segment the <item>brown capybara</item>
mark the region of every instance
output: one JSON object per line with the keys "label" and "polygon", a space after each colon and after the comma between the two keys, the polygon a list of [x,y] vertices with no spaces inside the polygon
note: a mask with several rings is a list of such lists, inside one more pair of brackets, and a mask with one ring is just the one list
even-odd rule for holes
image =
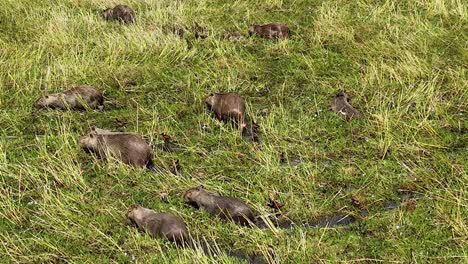
{"label": "brown capybara", "polygon": [[152,154],[152,149],[146,141],[141,136],[133,134],[121,132],[111,132],[107,130],[98,129],[94,128],[86,135],[80,137],[79,144],[85,151],[95,154],[99,158],[105,160],[111,157],[121,161],[126,164],[138,167],[146,167],[150,169],[153,169]]}
{"label": "brown capybara", "polygon": [[247,225],[255,220],[254,214],[247,204],[238,198],[221,196],[215,194],[207,191],[200,184],[200,186],[192,188],[186,191],[184,195],[184,201],[189,204],[197,208],[203,209],[209,212],[210,214],[218,216],[224,219],[232,220],[237,223],[243,225]]}
{"label": "brown capybara", "polygon": [[349,102],[349,98],[347,94],[343,91],[339,91],[333,99],[331,105],[332,110],[337,113],[344,115],[347,120],[351,120],[355,118],[360,118],[361,116],[360,112],[353,107]]}
{"label": "brown capybara", "polygon": [[253,25],[249,27],[249,35],[251,36],[254,34],[261,37],[266,38],[272,39],[277,38],[288,38],[290,34],[289,27],[285,24],[273,23],[269,23],[271,24],[259,25]]}
{"label": "brown capybara", "polygon": [[134,23],[135,19],[135,13],[129,6],[123,5],[117,5],[113,8],[109,8],[102,11],[101,14],[102,17],[107,20],[113,20],[128,24],[133,23]]}
{"label": "brown capybara", "polygon": [[93,87],[85,85],[81,85],[72,88],[64,92],[51,94],[40,98],[35,102],[34,106],[36,109],[49,108],[53,109],[72,110],[78,110],[80,111],[88,109],[103,109],[104,99],[102,93],[97,90]]}
{"label": "brown capybara", "polygon": [[207,108],[213,112],[219,120],[226,121],[232,121],[238,124],[240,128],[245,128],[245,123],[246,115],[245,117],[246,106],[245,99],[238,94],[234,93],[213,93],[205,98],[204,102]]}
{"label": "brown capybara", "polygon": [[172,242],[182,245],[188,242],[189,237],[186,225],[183,220],[179,217],[169,213],[158,213],[152,210],[142,207],[138,205],[134,205],[128,209],[127,216],[127,224],[136,226],[139,231],[148,233],[152,238],[164,238]]}

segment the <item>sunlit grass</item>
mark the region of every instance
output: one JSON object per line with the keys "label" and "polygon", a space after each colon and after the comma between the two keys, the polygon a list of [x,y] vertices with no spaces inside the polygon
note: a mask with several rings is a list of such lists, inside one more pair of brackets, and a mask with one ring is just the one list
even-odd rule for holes
{"label": "sunlit grass", "polygon": [[[181,249],[170,243],[149,237],[125,225],[125,211],[133,204],[176,214],[185,220],[191,234],[199,240],[213,241],[220,247],[262,256],[271,263],[362,262],[466,262],[468,242],[467,109],[467,5],[462,1],[278,1],[124,1],[136,11],[137,21],[132,26],[104,21],[97,16],[99,11],[121,2],[101,0],[71,1],[47,1],[5,0],[0,14],[0,261],[28,263],[61,261],[99,263],[188,263],[237,262],[236,258],[204,256],[201,250]],[[360,221],[346,227],[306,229],[299,227],[292,230],[247,228],[223,221],[184,205],[182,195],[186,189],[200,184],[220,194],[242,198],[264,216],[273,212],[266,206],[270,193],[285,204],[284,211],[290,219],[299,223],[340,212],[353,213]],[[103,162],[86,154],[78,146],[78,138],[92,126],[139,133],[153,144],[162,143],[159,133],[167,133],[185,147],[173,154],[154,150],[156,163],[168,166],[172,160],[180,160],[182,177],[155,174],[149,171],[131,168],[117,162]],[[241,139],[237,130],[214,119],[203,109],[202,98],[215,91],[235,91],[247,98],[250,115],[262,128],[261,144],[252,144]],[[33,111],[32,104],[37,98],[79,84],[93,85],[105,93],[107,110],[100,112]],[[288,23],[293,33],[291,39],[276,41],[247,37],[233,42],[220,38],[226,30],[236,30],[246,35],[249,24],[270,22]],[[362,119],[347,122],[330,110],[330,101],[339,89],[351,94],[351,103],[364,114]],[[163,30],[169,26],[190,29],[196,22],[210,31],[208,39],[197,39],[187,30],[184,40]],[[395,210],[384,210],[387,201],[398,201],[401,190],[415,192],[414,200],[402,202]],[[300,160],[300,165],[290,166],[280,163],[281,152],[289,161]],[[169,204],[159,200],[160,192],[169,193]],[[362,217],[362,209],[368,209],[368,216]]]}

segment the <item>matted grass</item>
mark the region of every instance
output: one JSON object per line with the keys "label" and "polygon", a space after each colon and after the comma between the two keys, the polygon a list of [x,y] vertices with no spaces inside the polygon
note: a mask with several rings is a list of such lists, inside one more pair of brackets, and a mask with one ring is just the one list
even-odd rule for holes
{"label": "matted grass", "polygon": [[[313,1],[141,1],[67,0],[55,1],[3,0],[0,12],[0,262],[51,262],[58,261],[99,263],[122,262],[188,263],[237,262],[232,257],[210,258],[190,249],[178,249],[172,244],[144,235],[125,225],[125,212],[130,205],[137,203],[156,210],[171,212],[185,219],[192,235],[216,241],[219,246],[261,255],[274,249],[277,263],[349,262],[427,262],[454,263],[467,261],[468,238],[467,113],[467,5],[462,1]],[[352,205],[357,199],[369,212],[368,216],[347,227],[285,230],[264,230],[236,226],[184,205],[182,195],[185,190],[200,184],[212,191],[241,198],[266,215],[269,193],[276,194],[291,219],[304,221],[341,211],[359,215],[361,209]],[[84,153],[78,146],[78,137],[93,126],[142,134],[155,144],[162,142],[159,133],[168,133],[186,148],[176,153],[155,152],[157,164],[180,159],[183,177],[159,175],[113,162],[101,162]],[[236,91],[247,98],[251,115],[261,126],[263,132],[261,145],[250,144],[238,137],[238,131],[213,119],[203,108],[202,97],[217,91]],[[105,112],[32,111],[32,105],[38,97],[78,84],[92,85],[103,91],[110,102]],[[231,41],[220,38],[226,29],[245,32],[251,23],[287,22],[294,33],[292,39],[275,41],[253,38]],[[339,89],[351,93],[352,103],[365,117],[348,123],[330,110],[330,100]],[[98,11],[122,2],[136,9],[137,23],[129,26],[104,21],[97,16]],[[191,26],[196,22],[210,29],[210,37],[199,41],[189,34],[190,44],[174,35],[164,33],[163,26]],[[386,201],[397,200],[400,190],[415,192],[418,198],[389,211],[384,209]],[[298,167],[282,166],[278,158],[283,151],[289,159],[299,158],[303,161]],[[159,200],[159,192],[169,193],[169,204]]]}

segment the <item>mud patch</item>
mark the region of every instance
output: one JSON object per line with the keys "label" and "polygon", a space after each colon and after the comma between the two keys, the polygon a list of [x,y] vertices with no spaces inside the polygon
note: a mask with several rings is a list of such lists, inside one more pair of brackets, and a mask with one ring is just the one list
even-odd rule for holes
{"label": "mud patch", "polygon": [[287,166],[296,167],[302,164],[303,162],[300,158],[296,157],[287,157],[285,153],[283,152],[280,154],[279,161],[282,166]]}
{"label": "mud patch", "polygon": [[383,207],[387,211],[396,209],[402,205],[404,206],[409,205],[411,206],[408,206],[414,209],[416,202],[420,197],[418,194],[411,191],[405,190],[400,190],[399,189],[398,194],[399,199],[393,200],[388,200],[384,202]]}
{"label": "mud patch", "polygon": [[302,225],[305,227],[330,227],[345,226],[353,223],[357,221],[357,219],[353,216],[349,214],[343,214],[339,213],[334,215],[320,217],[316,220],[309,223],[306,223]]}
{"label": "mud patch", "polygon": [[[308,222],[294,222],[284,217],[280,217],[278,218],[274,216],[269,217],[269,221],[277,228],[283,229],[287,229],[291,230],[295,228],[330,228],[335,227],[346,226],[355,223],[358,219],[352,215],[341,213],[337,213],[337,214],[322,216],[319,217],[315,220]],[[269,228],[269,226],[266,222],[259,218],[258,217],[256,224],[257,228],[264,229]]]}

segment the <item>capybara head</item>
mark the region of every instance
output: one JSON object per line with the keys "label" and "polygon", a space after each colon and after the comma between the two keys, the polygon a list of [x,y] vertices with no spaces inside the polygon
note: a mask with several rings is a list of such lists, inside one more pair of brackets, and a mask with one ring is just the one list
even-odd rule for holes
{"label": "capybara head", "polygon": [[249,31],[249,36],[252,36],[256,31],[259,26],[257,25],[251,25],[249,28],[248,33]]}
{"label": "capybara head", "polygon": [[204,99],[204,102],[206,106],[208,109],[212,109],[212,108],[215,104],[217,99],[217,95],[213,93],[211,94]]}
{"label": "capybara head", "polygon": [[196,202],[196,201],[201,194],[206,192],[203,185],[201,185],[190,189],[185,192],[184,196],[184,200],[186,203],[191,205],[195,207],[198,207],[198,205]]}
{"label": "capybara head", "polygon": [[132,219],[134,219],[135,215],[135,211],[139,209],[140,207],[141,209],[141,206],[137,204],[133,204],[135,205],[130,206],[127,212],[127,218]]}
{"label": "capybara head", "polygon": [[112,19],[113,15],[113,10],[112,8],[108,8],[106,9],[102,11],[101,10],[100,16],[105,19],[108,20]]}
{"label": "capybara head", "polygon": [[135,225],[135,223],[134,218],[135,220],[135,214],[138,209],[142,207],[141,206],[136,204],[129,207],[129,208],[127,212],[126,219],[127,226],[128,225]]}
{"label": "capybara head", "polygon": [[98,146],[98,141],[97,137],[98,133],[94,130],[92,130],[86,135],[84,135],[79,138],[79,144],[84,150],[88,152],[92,152],[96,150]]}
{"label": "capybara head", "polygon": [[45,96],[40,98],[35,102],[34,107],[38,109],[43,108],[50,107],[54,107],[54,104],[60,100],[59,96],[57,95],[47,95]]}

